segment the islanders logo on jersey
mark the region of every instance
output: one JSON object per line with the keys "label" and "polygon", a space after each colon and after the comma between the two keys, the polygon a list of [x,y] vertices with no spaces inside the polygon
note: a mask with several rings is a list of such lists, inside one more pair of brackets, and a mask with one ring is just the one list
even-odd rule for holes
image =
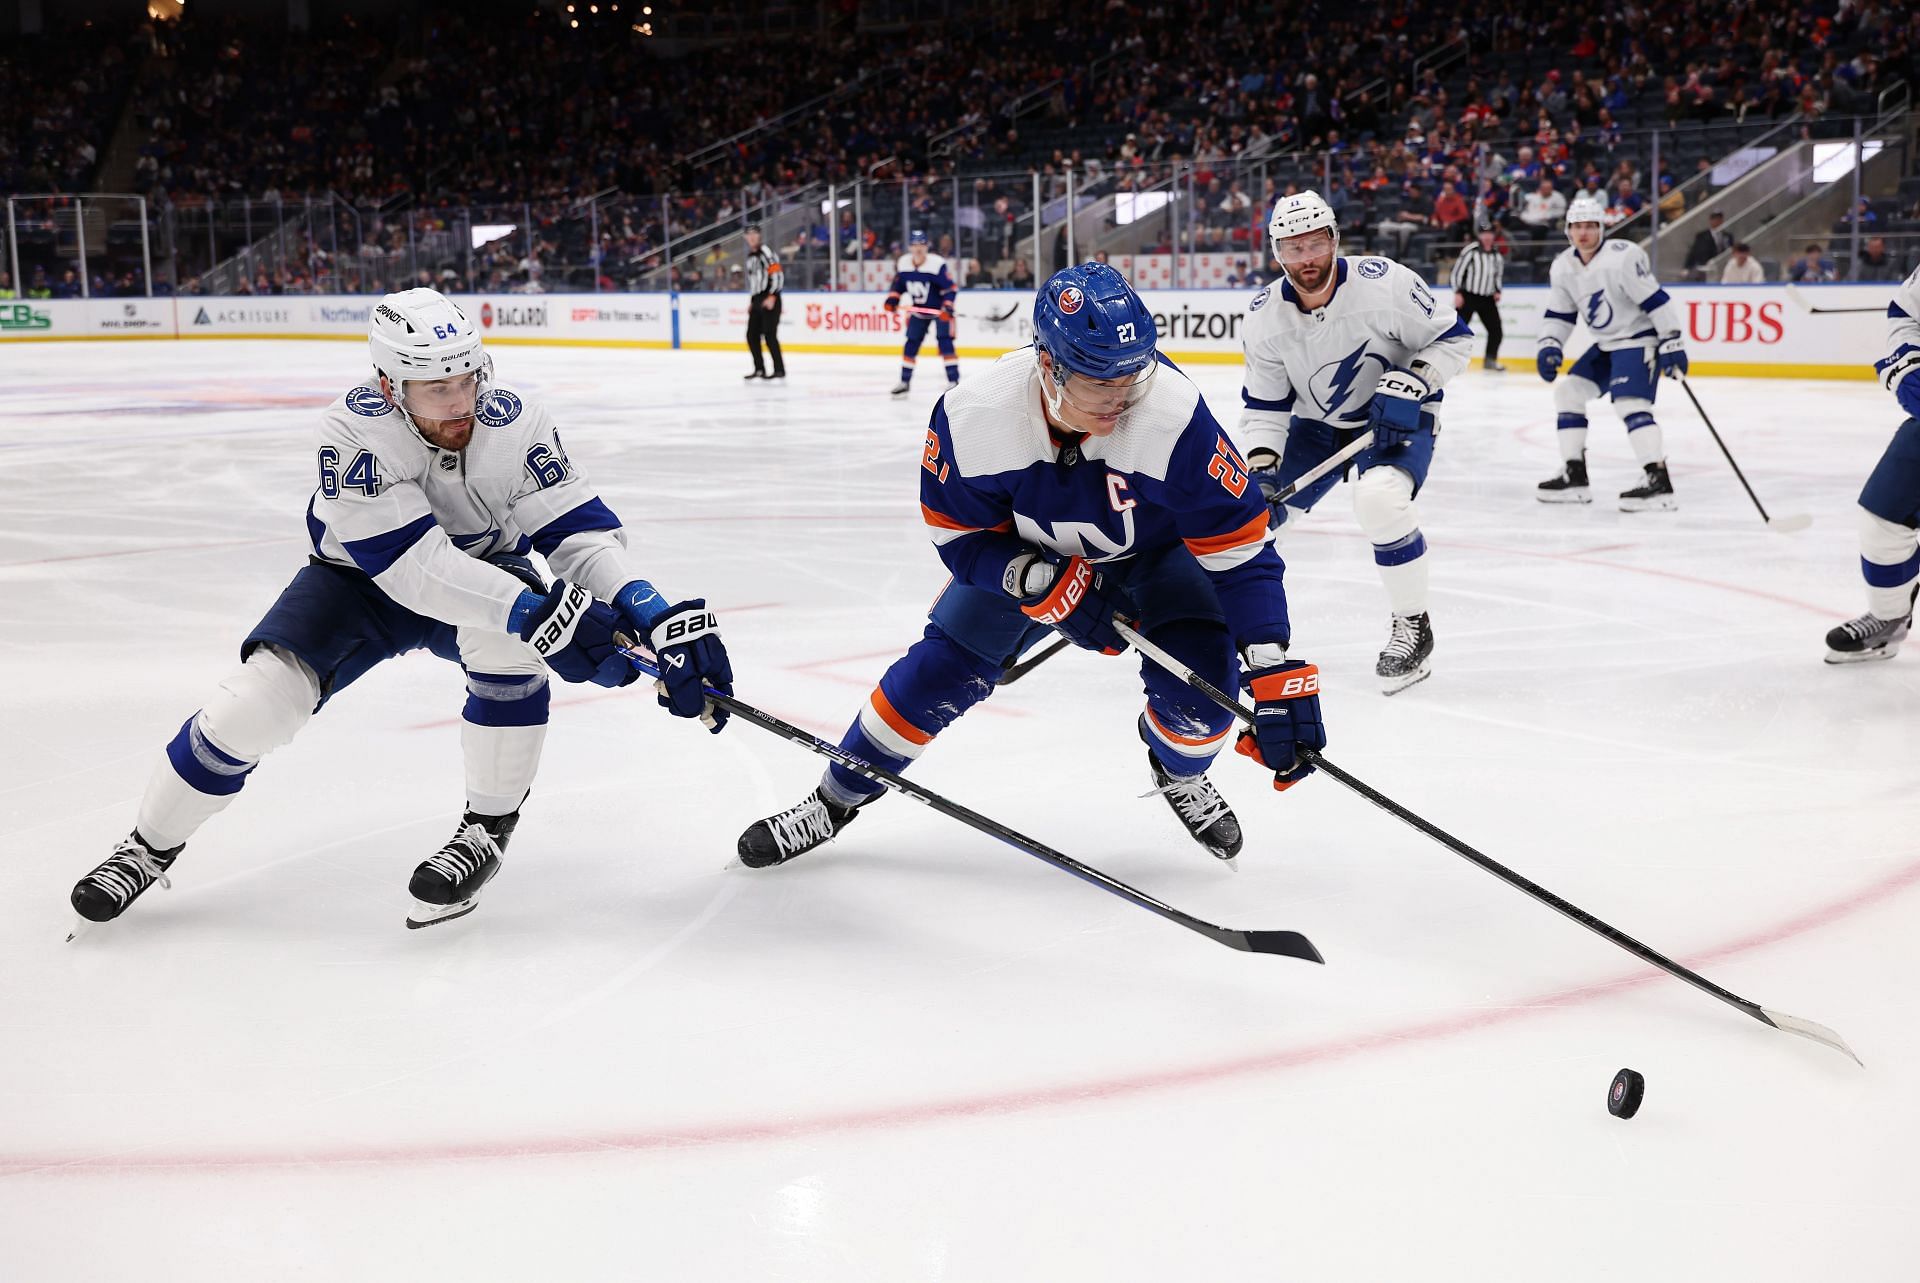
{"label": "islanders logo on jersey", "polygon": [[488,390],[481,399],[476,416],[480,422],[490,427],[503,427],[514,421],[522,411],[523,403],[519,397],[508,390],[496,388]]}
{"label": "islanders logo on jersey", "polygon": [[[1355,407],[1348,414],[1364,410],[1365,403],[1371,398],[1374,384],[1391,366],[1385,357],[1368,351],[1363,342],[1344,357],[1321,366],[1309,380],[1308,391],[1324,415],[1330,418],[1336,417],[1353,402]],[[1363,381],[1370,363],[1378,364],[1372,379]]]}
{"label": "islanders logo on jersey", "polygon": [[376,389],[368,386],[359,386],[349,391],[345,397],[345,405],[351,412],[364,417],[381,417],[390,413],[392,408],[383,394]]}
{"label": "islanders logo on jersey", "polygon": [[1084,296],[1082,290],[1075,286],[1069,286],[1061,291],[1058,300],[1059,311],[1064,315],[1072,315],[1080,311],[1084,303]]}

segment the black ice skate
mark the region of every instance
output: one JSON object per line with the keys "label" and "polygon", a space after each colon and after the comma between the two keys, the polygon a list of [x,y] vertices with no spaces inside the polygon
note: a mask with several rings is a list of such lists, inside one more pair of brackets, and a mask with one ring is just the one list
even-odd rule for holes
{"label": "black ice skate", "polygon": [[906,382],[901,382],[890,390],[890,395],[897,398],[907,396],[911,390],[911,385]]}
{"label": "black ice skate", "polygon": [[748,382],[767,379],[769,377],[761,370],[757,369],[743,376],[743,381]]}
{"label": "black ice skate", "polygon": [[417,904],[405,923],[412,930],[463,916],[475,910],[480,890],[500,870],[501,857],[519,820],[519,811],[503,816],[485,816],[467,811],[457,832],[442,848],[417,867],[408,887]]}
{"label": "black ice skate", "polygon": [[1562,474],[1538,484],[1535,496],[1543,503],[1590,503],[1592,495],[1584,458],[1566,461]]}
{"label": "black ice skate", "polygon": [[1624,511],[1669,511],[1677,508],[1677,502],[1666,465],[1662,463],[1645,464],[1643,484],[1619,494],[1619,508]]}
{"label": "black ice skate", "polygon": [[1832,629],[1826,634],[1827,654],[1824,661],[1829,664],[1855,663],[1893,658],[1910,631],[1911,613],[1896,620],[1885,620],[1867,612]]}
{"label": "black ice skate", "polygon": [[1428,615],[1424,612],[1417,615],[1393,615],[1389,642],[1378,657],[1375,675],[1381,680],[1383,693],[1391,696],[1430,676],[1429,660],[1434,648],[1434,639]]}
{"label": "black ice skate", "polygon": [[741,863],[750,868],[764,868],[784,863],[832,839],[858,816],[857,808],[845,806],[827,797],[819,788],[797,805],[753,824],[738,838],[737,851]]}
{"label": "black ice skate", "polygon": [[117,918],[136,899],[157,881],[163,888],[171,888],[167,873],[184,845],[167,850],[154,850],[136,830],[118,844],[110,856],[75,885],[70,896],[71,904],[82,920],[67,937],[70,942],[89,924],[106,922]]}
{"label": "black ice skate", "polygon": [[1138,725],[1139,736],[1149,745],[1149,765],[1155,787],[1146,796],[1158,794],[1164,797],[1189,834],[1215,857],[1237,871],[1234,861],[1243,846],[1243,834],[1237,819],[1229,805],[1204,773],[1190,776],[1175,776],[1168,772],[1152,751],[1152,744],[1143,716]]}

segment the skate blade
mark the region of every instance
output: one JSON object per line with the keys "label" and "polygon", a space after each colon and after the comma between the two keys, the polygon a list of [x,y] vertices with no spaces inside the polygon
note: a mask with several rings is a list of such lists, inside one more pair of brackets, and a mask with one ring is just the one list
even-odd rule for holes
{"label": "skate blade", "polygon": [[65,938],[65,943],[71,943],[100,924],[85,918],[76,916],[75,922]]}
{"label": "skate blade", "polygon": [[1898,652],[1899,646],[1875,648],[1858,652],[1844,652],[1828,650],[1824,662],[1830,665],[1841,665],[1892,659]]}
{"label": "skate blade", "polygon": [[420,929],[465,916],[477,909],[477,896],[451,905],[432,905],[416,900],[414,912],[407,917],[406,925],[409,930]]}
{"label": "skate blade", "polygon": [[1412,673],[1393,678],[1382,678],[1382,693],[1387,696],[1395,695],[1427,679],[1431,674],[1430,665],[1423,664],[1419,669]]}
{"label": "skate blade", "polygon": [[1591,504],[1592,498],[1590,489],[1536,492],[1537,499],[1542,503],[1555,504]]}
{"label": "skate blade", "polygon": [[1620,499],[1619,510],[1626,512],[1669,511],[1677,510],[1677,499],[1669,496],[1647,499]]}

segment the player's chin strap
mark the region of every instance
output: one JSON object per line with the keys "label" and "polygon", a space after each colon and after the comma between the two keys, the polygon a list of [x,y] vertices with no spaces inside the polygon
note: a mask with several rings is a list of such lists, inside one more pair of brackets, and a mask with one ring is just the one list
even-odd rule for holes
{"label": "player's chin strap", "polygon": [[[1760,1022],[1829,1046],[1859,1063],[1864,1063],[1835,1031],[1823,1025],[1764,1008],[1717,985],[1476,850],[1335,765],[1317,750],[1302,748],[1299,756],[1360,796],[1498,878],[1628,952],[1745,1013]],[[1255,724],[1254,713],[1136,631],[1122,616],[1114,615],[1111,625],[1138,651],[1251,727]]]}

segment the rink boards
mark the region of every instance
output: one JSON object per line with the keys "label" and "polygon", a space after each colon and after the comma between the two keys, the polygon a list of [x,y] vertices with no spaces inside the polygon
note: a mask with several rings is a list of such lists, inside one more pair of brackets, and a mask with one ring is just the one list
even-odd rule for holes
{"label": "rink boards", "polygon": [[[1694,374],[1866,380],[1884,345],[1885,309],[1893,284],[1808,286],[1668,286],[1684,310]],[[102,339],[364,339],[373,297],[279,296],[275,297],[0,301],[0,341]],[[749,297],[738,293],[456,295],[480,323],[489,343],[698,350],[743,348]],[[795,352],[887,355],[901,350],[905,319],[884,309],[885,295],[876,292],[794,293],[786,295],[780,327],[782,345]],[[1175,361],[1235,364],[1241,357],[1241,329],[1254,291],[1242,290],[1146,291],[1160,329],[1162,350]],[[973,290],[960,293],[955,313],[961,357],[987,359],[1031,341],[1032,294],[1026,292]],[[1544,287],[1514,287],[1501,300],[1509,363],[1529,358],[1547,293]]]}

